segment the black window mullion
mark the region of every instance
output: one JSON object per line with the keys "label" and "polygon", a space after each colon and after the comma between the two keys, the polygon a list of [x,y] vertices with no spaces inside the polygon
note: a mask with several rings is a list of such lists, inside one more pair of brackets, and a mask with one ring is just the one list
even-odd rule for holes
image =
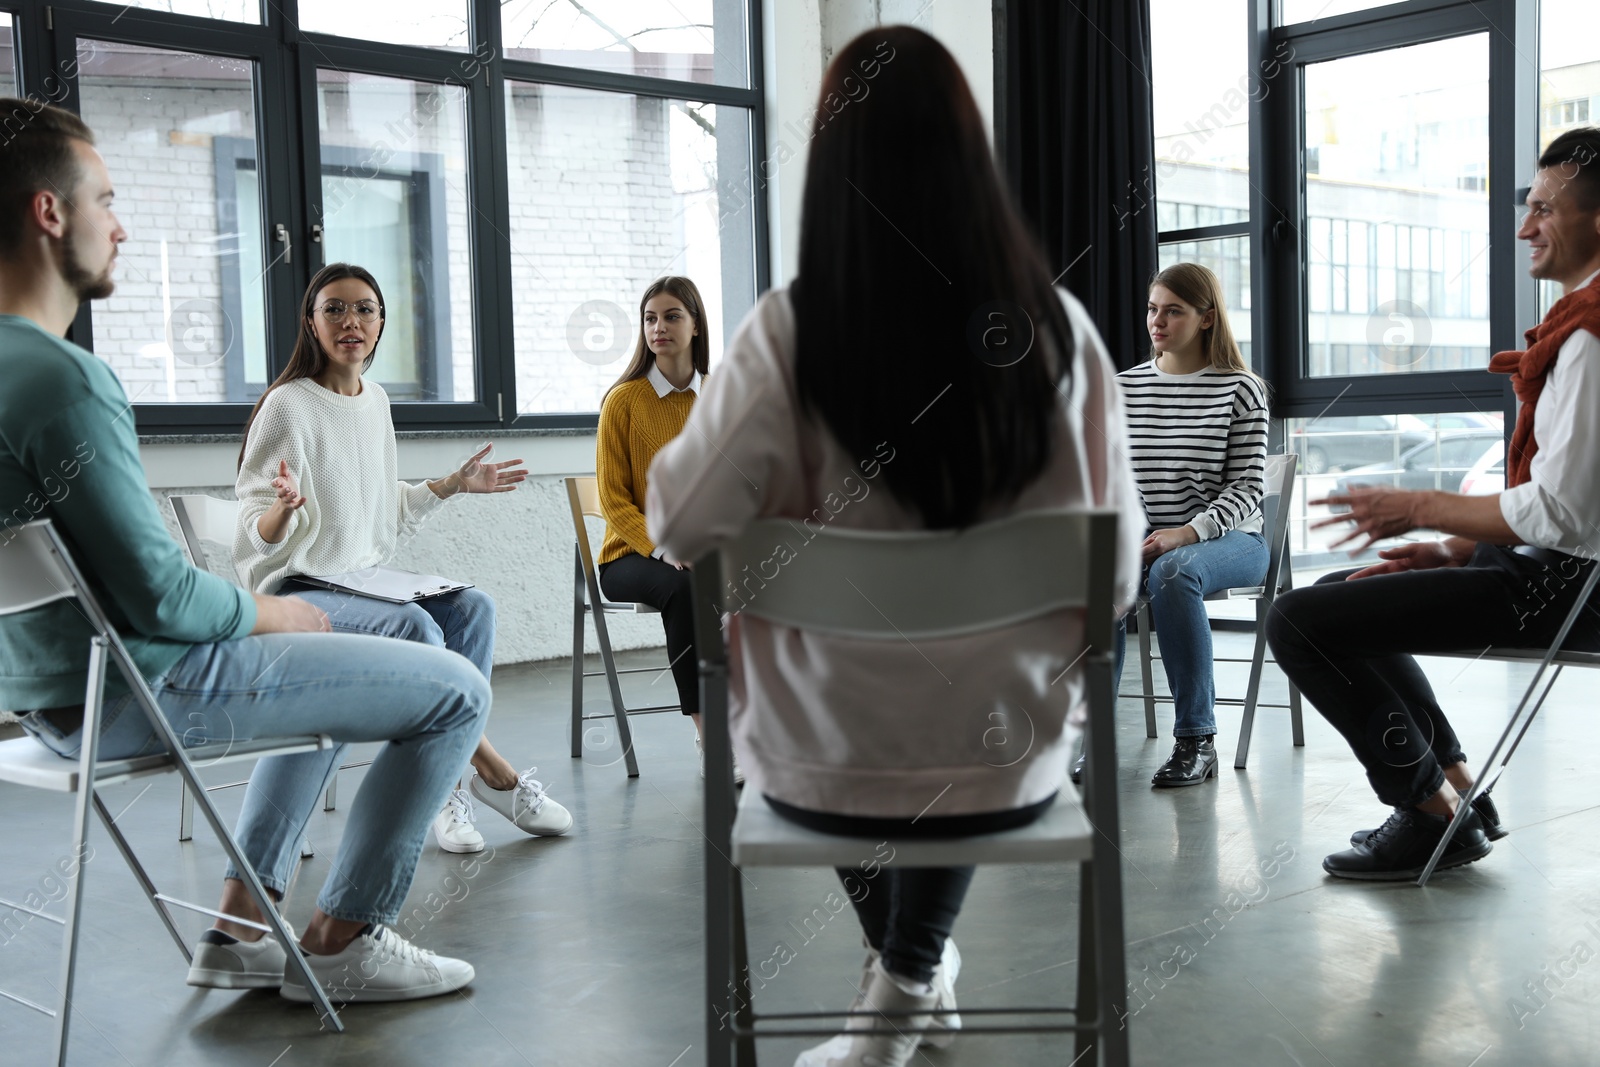
{"label": "black window mullion", "polygon": [[1222,238],[1248,236],[1251,231],[1251,223],[1247,220],[1239,222],[1219,224],[1163,231],[1158,234],[1158,243],[1163,245],[1197,241],[1215,240]]}
{"label": "black window mullion", "polygon": [[[1491,150],[1489,164],[1490,213],[1489,286],[1491,350],[1522,348],[1522,332],[1539,320],[1537,284],[1527,271],[1524,245],[1514,238],[1524,206],[1517,192],[1536,170],[1539,144],[1539,71],[1538,0],[1496,0],[1486,5],[1494,30],[1490,37],[1490,68],[1491,86],[1489,120]],[[1515,402],[1508,376],[1494,376],[1501,384],[1501,404],[1507,428],[1514,426]]]}
{"label": "black window mullion", "polygon": [[762,99],[759,89],[675,80],[617,72],[562,66],[532,61],[504,59],[499,63],[506,80],[547,84],[660,98],[678,99],[751,108],[761,107]]}
{"label": "black window mullion", "polygon": [[751,0],[745,5],[747,30],[746,61],[749,67],[750,90],[753,99],[749,107],[751,134],[750,173],[752,184],[759,192],[753,199],[754,255],[755,291],[758,298],[771,286],[771,277],[768,201],[759,164],[765,157],[767,141],[763,52],[763,4]]}
{"label": "black window mullion", "polygon": [[515,346],[509,229],[509,164],[506,131],[505,78],[493,58],[503,54],[499,0],[473,0],[470,15],[474,56],[482,58],[483,66],[469,90],[467,126],[469,166],[472,276],[478,394],[488,408],[486,417],[505,427],[517,418]]}

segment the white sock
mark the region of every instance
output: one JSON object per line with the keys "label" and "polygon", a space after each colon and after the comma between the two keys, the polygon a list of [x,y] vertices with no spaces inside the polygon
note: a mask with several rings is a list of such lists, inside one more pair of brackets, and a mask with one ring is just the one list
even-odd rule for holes
{"label": "white sock", "polygon": [[901,991],[909,995],[922,997],[931,995],[933,991],[931,984],[893,973],[886,970],[883,971]]}

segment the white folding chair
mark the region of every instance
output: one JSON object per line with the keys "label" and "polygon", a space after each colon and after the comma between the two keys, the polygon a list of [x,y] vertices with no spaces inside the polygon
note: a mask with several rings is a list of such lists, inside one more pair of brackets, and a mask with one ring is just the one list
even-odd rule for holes
{"label": "white folding chair", "polygon": [[982,632],[1069,608],[1084,609],[1087,648],[1079,659],[1087,676],[1089,700],[1087,780],[1083,795],[1064,787],[1047,813],[1032,825],[1008,832],[949,839],[892,840],[892,865],[907,867],[1018,863],[1080,863],[1082,880],[1077,1001],[1074,1008],[961,1009],[965,1016],[1073,1015],[1073,1023],[966,1026],[961,1034],[1077,1032],[1076,1064],[1126,1067],[1129,1039],[1116,1010],[1125,997],[1125,964],[1111,683],[1116,514],[1108,510],[1033,512],[958,532],[891,533],[843,530],[799,534],[793,523],[769,520],[753,523],[736,541],[696,562],[693,577],[706,751],[705,824],[708,1067],[754,1064],[757,1037],[832,1036],[840,1027],[798,1028],[796,1022],[843,1017],[846,1013],[807,1012],[756,1014],[747,997],[731,995],[748,964],[740,870],[743,866],[852,867],[860,857],[861,839],[818,834],[783,820],[749,789],[735,812],[727,699],[728,662],[721,631],[723,576],[769,560],[774,543],[803,544],[743,611],[777,624],[861,640],[896,642]]}
{"label": "white folding chair", "polygon": [[[239,524],[239,504],[235,501],[203,495],[173,495],[169,500],[180,531],[182,544],[193,566],[237,582],[239,577],[230,562],[223,572],[209,566],[204,547],[205,542],[231,548]],[[193,813],[192,800],[186,785],[180,788],[180,842],[192,839]],[[336,810],[337,771],[325,790],[324,811]],[[206,786],[209,791],[241,787],[249,784],[244,780]],[[340,770],[351,769],[370,765],[371,759],[342,763]],[[309,858],[315,853],[308,840],[302,842],[302,858]]]}
{"label": "white folding chair", "polygon": [[[1262,505],[1269,549],[1269,565],[1262,585],[1224,589],[1205,596],[1206,601],[1254,600],[1256,613],[1253,654],[1248,660],[1237,657],[1214,657],[1216,662],[1250,662],[1251,668],[1245,698],[1215,698],[1215,704],[1243,705],[1243,716],[1234,765],[1235,769],[1245,769],[1257,707],[1286,708],[1290,711],[1293,746],[1304,746],[1304,732],[1300,691],[1290,681],[1288,704],[1257,703],[1267,648],[1266,625],[1277,596],[1292,588],[1292,568],[1289,561],[1287,520],[1298,456],[1293,453],[1268,456],[1264,473],[1265,493]],[[1149,599],[1142,594],[1136,607],[1143,692],[1123,695],[1144,700],[1147,737],[1157,738],[1156,703],[1173,701],[1173,696],[1156,694],[1151,664],[1162,657],[1151,652],[1152,623]]]}
{"label": "white folding chair", "polygon": [[[571,716],[571,757],[582,758],[584,721],[609,717],[615,721],[629,778],[639,776],[628,719],[630,715],[681,711],[678,703],[630,707],[625,706],[620,687],[621,673],[659,673],[668,667],[617,668],[605,619],[607,613],[656,614],[658,610],[646,604],[607,601],[602,595],[585,517],[603,518],[595,476],[578,476],[564,478],[574,527],[575,539],[575,576],[573,610],[572,693]],[[604,675],[607,680],[612,707],[611,714],[588,715],[583,713],[584,679]],[[585,613],[592,613],[603,667],[602,671],[588,672],[583,670]]]}
{"label": "white folding chair", "polygon": [[[319,735],[254,740],[184,748],[159,710],[143,676],[101,608],[48,519],[21,526],[12,540],[0,544],[0,615],[16,615],[70,598],[91,629],[81,753],[77,762],[60,758],[29,736],[0,743],[0,780],[55,792],[76,793],[72,855],[80,859],[88,855],[89,813],[94,810],[186,961],[192,961],[189,946],[173,921],[172,907],[224,918],[214,909],[173,898],[158,890],[100,796],[102,787],[151,775],[176,772],[197,797],[201,810],[266,922],[256,923],[229,918],[278,938],[307,988],[313,991],[314,1005],[326,1025],[340,1032],[344,1027],[318,981],[310,974],[297,943],[196,776],[195,764],[327,750],[332,741]],[[109,656],[168,751],[162,755],[98,761],[99,728]],[[1,996],[56,1019],[55,1063],[65,1066],[81,922],[86,865],[80,861],[62,917],[2,899],[0,905],[43,918],[64,927],[63,953],[55,1009],[14,993],[0,992]]]}
{"label": "white folding chair", "polygon": [[[1474,799],[1494,787],[1565,667],[1600,667],[1600,653],[1563,650],[1563,646],[1581,613],[1590,607],[1590,599],[1600,582],[1600,563],[1590,562],[1585,584],[1550,646],[1544,649],[1491,648],[1486,651],[1464,651],[1437,654],[1470,659],[1475,662],[1494,661],[1537,663],[1535,672],[1505,728],[1484,763],[1486,770],[1460,800],[1453,819],[1416,883],[1425,887],[1449,843],[1470,810]],[[1543,678],[1548,670],[1551,675],[1546,683]]]}

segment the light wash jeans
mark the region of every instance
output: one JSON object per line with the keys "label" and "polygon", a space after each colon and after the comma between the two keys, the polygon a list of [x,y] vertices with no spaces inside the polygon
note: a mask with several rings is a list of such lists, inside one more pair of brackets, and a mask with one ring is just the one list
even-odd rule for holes
{"label": "light wash jeans", "polygon": [[[1233,587],[1259,585],[1264,581],[1270,554],[1262,534],[1230,531],[1220,537],[1175,549],[1155,559],[1146,570],[1144,584],[1150,600],[1154,629],[1175,706],[1174,737],[1203,737],[1216,733],[1212,635],[1203,599],[1206,594]],[[1114,700],[1120,680],[1126,649],[1126,618],[1117,625]]]}
{"label": "light wash jeans", "polygon": [[327,614],[335,632],[366,634],[422,643],[457,652],[475,664],[487,680],[491,675],[496,625],[496,608],[492,597],[475,587],[406,604],[394,604],[367,597],[321,588],[290,580],[281,587],[278,595],[293,595],[311,602]]}
{"label": "light wash jeans", "polygon": [[[336,742],[328,751],[260,759],[251,776],[235,832],[241,851],[266,887],[282,896],[299,859],[299,843],[328,781],[341,764],[346,744],[385,741],[350,806],[345,831],[317,904],[329,916],[352,921],[393,923],[410,889],[426,833],[481,735],[491,704],[490,686],[480,670],[454,652],[372,637],[337,634],[275,634],[195,646],[164,675],[150,680],[158,706],[185,745],[321,733]],[[163,751],[162,745],[131,694],[109,698],[104,706],[100,756],[111,759]],[[65,735],[31,715],[21,720],[36,738],[63,757],[77,758],[82,730]]]}

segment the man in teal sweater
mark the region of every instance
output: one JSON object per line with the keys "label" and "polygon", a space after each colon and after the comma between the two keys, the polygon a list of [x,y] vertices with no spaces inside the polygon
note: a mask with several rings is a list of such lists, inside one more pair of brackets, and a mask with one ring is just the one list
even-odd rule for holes
{"label": "man in teal sweater", "polygon": [[[10,542],[23,522],[52,519],[184,744],[323,733],[337,742],[329,751],[261,760],[252,775],[236,832],[241,849],[268,890],[281,899],[293,872],[303,831],[348,742],[388,741],[358,792],[329,878],[300,942],[316,975],[337,1000],[402,1000],[448,992],[472,981],[470,964],[417,950],[385,926],[399,916],[428,827],[483,731],[491,697],[481,672],[456,653],[383,638],[330,634],[327,617],[302,599],[255,595],[188,565],[161,520],[140,461],[130,402],[110,366],[63,338],[83,300],[110,297],[118,247],[127,237],[112,209],[114,186],[89,129],[70,113],[32,101],[0,99],[0,543]],[[66,759],[80,751],[90,629],[71,603],[59,602],[0,620],[0,707],[19,711],[28,733]],[[310,1000],[310,991],[284,974],[284,949],[257,929],[224,921],[201,937],[188,983],[218,988],[278,988],[289,999]],[[99,755],[109,759],[160,750],[159,737],[115,674],[103,710]],[[262,918],[233,871],[228,871],[218,911],[247,920]]]}

